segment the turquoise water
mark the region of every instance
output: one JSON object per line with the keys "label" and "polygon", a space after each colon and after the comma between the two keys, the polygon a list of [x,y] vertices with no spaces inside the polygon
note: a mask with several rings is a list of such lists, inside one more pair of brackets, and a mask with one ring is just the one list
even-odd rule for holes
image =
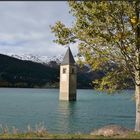
{"label": "turquoise water", "polygon": [[58,101],[59,95],[59,89],[26,89],[4,88],[0,88],[0,124],[5,125],[9,127],[15,126],[17,128],[21,131],[27,130],[27,126],[29,123],[31,127],[33,127],[40,122],[44,124],[48,131],[52,133],[74,133],[78,132],[87,133],[91,132],[93,129],[101,127],[108,124],[117,124],[125,126],[130,128],[134,128],[135,118],[135,103],[133,99],[134,93],[133,95],[134,90],[126,90],[122,91],[122,94],[109,95],[105,94],[92,90],[77,90],[77,101],[75,102]]}

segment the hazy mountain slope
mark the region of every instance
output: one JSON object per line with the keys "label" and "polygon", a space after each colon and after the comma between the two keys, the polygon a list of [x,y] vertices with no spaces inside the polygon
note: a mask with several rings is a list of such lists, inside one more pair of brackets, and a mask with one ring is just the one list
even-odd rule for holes
{"label": "hazy mountain slope", "polygon": [[[3,87],[59,87],[59,64],[55,61],[51,61],[46,65],[41,64],[30,61],[24,60],[20,60],[16,58],[11,57],[6,55],[0,54],[0,86]],[[77,78],[78,84],[77,83],[78,88],[92,88],[91,83],[92,82],[91,75],[88,73],[81,70],[78,70]]]}
{"label": "hazy mountain slope", "polygon": [[[34,62],[25,60],[22,60],[5,55],[1,54],[0,55],[0,87],[35,87],[44,88],[59,87],[59,67],[60,69],[59,63],[58,63],[55,61],[50,61],[46,64],[45,62],[45,65],[38,62]],[[101,71],[91,71],[91,69],[89,67],[85,66],[82,68],[81,68],[77,66],[77,71],[78,69],[77,76],[77,88],[93,88],[92,80],[99,79],[104,76],[104,73]],[[130,83],[130,87],[133,87],[132,81],[125,81]]]}
{"label": "hazy mountain slope", "polygon": [[0,77],[1,81],[0,85],[2,85],[2,82],[7,82],[8,86],[17,86],[18,84],[21,85],[23,84],[23,88],[24,86],[27,87],[42,86],[46,84],[47,83],[54,83],[59,81],[58,76],[59,71],[58,69],[47,66],[37,63],[29,61],[25,61],[14,58],[4,55],[0,54]]}

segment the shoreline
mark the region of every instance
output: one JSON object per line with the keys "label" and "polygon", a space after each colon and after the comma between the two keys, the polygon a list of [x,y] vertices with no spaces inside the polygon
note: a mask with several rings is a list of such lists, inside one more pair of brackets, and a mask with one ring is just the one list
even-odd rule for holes
{"label": "shoreline", "polygon": [[71,133],[67,134],[57,133],[49,133],[45,127],[40,125],[34,130],[29,126],[27,127],[27,131],[25,132],[19,132],[14,126],[12,132],[10,133],[7,127],[2,127],[1,125],[2,132],[0,134],[0,139],[115,139],[113,138],[118,139],[139,139],[140,137],[140,132],[136,132],[133,130],[122,126],[116,125],[107,125],[99,129],[96,129],[92,132],[88,134],[80,133]]}
{"label": "shoreline", "polygon": [[54,134],[46,132],[47,133],[36,133],[38,132],[34,133],[36,132],[20,133],[12,134],[8,133],[0,134],[0,139],[115,139],[113,138],[118,139],[122,139],[120,138],[127,139],[139,139],[140,137],[140,132],[135,132],[133,131],[131,132],[126,135],[122,135],[106,136],[99,135],[83,134]]}

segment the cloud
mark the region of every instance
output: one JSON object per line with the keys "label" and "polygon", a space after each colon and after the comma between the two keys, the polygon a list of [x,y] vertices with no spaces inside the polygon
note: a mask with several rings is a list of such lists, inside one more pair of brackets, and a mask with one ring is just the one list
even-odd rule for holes
{"label": "cloud", "polygon": [[[0,5],[0,52],[3,53],[26,54],[26,53],[51,56],[65,53],[66,48],[61,46],[54,43],[53,44],[54,36],[53,34],[52,34],[49,26],[55,24],[55,22],[59,20],[63,22],[68,26],[72,25],[73,18],[69,13],[69,9],[68,5],[66,1],[47,1],[41,2],[37,1],[32,2],[32,1],[27,2],[21,1],[6,2],[2,1]],[[77,48],[73,46],[72,45],[72,50],[75,54],[77,52]]]}
{"label": "cloud", "polygon": [[0,41],[0,46],[19,46],[24,44],[28,42],[22,40],[20,41]]}

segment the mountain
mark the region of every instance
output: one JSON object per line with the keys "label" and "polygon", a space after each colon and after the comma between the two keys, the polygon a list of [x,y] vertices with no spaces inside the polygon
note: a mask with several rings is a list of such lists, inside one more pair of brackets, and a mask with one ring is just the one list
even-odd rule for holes
{"label": "mountain", "polygon": [[[23,60],[12,57],[6,55],[0,54],[0,87],[37,87],[42,88],[59,87],[59,64],[55,61],[51,61],[46,65],[37,62],[33,62],[28,60]],[[85,66],[83,69],[77,66],[78,70],[77,77],[77,87],[80,88],[92,88],[92,82],[93,78],[96,78],[101,76],[101,73],[89,72],[89,68]]]}
{"label": "mountain", "polygon": [[[24,57],[25,58],[24,59],[28,58],[26,59],[28,60],[21,60],[23,57],[22,57],[19,59],[14,57],[20,57],[18,56],[13,57],[2,54],[0,54],[0,87],[14,87],[37,88],[58,88],[59,86],[59,75],[60,63],[57,62],[56,59],[45,59],[47,58],[46,56],[44,60],[50,60],[45,62],[48,62],[46,63],[43,61],[40,62],[39,60],[43,60],[37,57]],[[105,74],[104,72],[100,71],[92,71],[89,66],[84,65],[81,69],[81,67],[77,65],[77,88],[94,88],[94,86],[92,83],[95,79],[99,79],[103,77]],[[133,81],[129,79],[125,79],[128,84],[128,88],[134,87]],[[38,62],[33,62],[33,60],[36,61]],[[30,58],[32,58],[32,62],[31,60]]]}
{"label": "mountain", "polygon": [[28,60],[34,62],[45,64],[47,64],[51,61],[56,61],[59,65],[63,59],[63,55],[53,56],[52,57],[46,56],[35,55],[29,54],[24,54],[16,55],[18,54],[6,53],[8,54],[4,54],[21,60]]}
{"label": "mountain", "polygon": [[55,86],[55,84],[59,82],[59,77],[58,79],[59,71],[59,70],[55,68],[49,67],[49,66],[34,62],[25,60],[19,60],[19,59],[4,55],[0,54],[0,86],[9,87],[38,87],[49,86],[46,84],[51,84],[51,86]]}

